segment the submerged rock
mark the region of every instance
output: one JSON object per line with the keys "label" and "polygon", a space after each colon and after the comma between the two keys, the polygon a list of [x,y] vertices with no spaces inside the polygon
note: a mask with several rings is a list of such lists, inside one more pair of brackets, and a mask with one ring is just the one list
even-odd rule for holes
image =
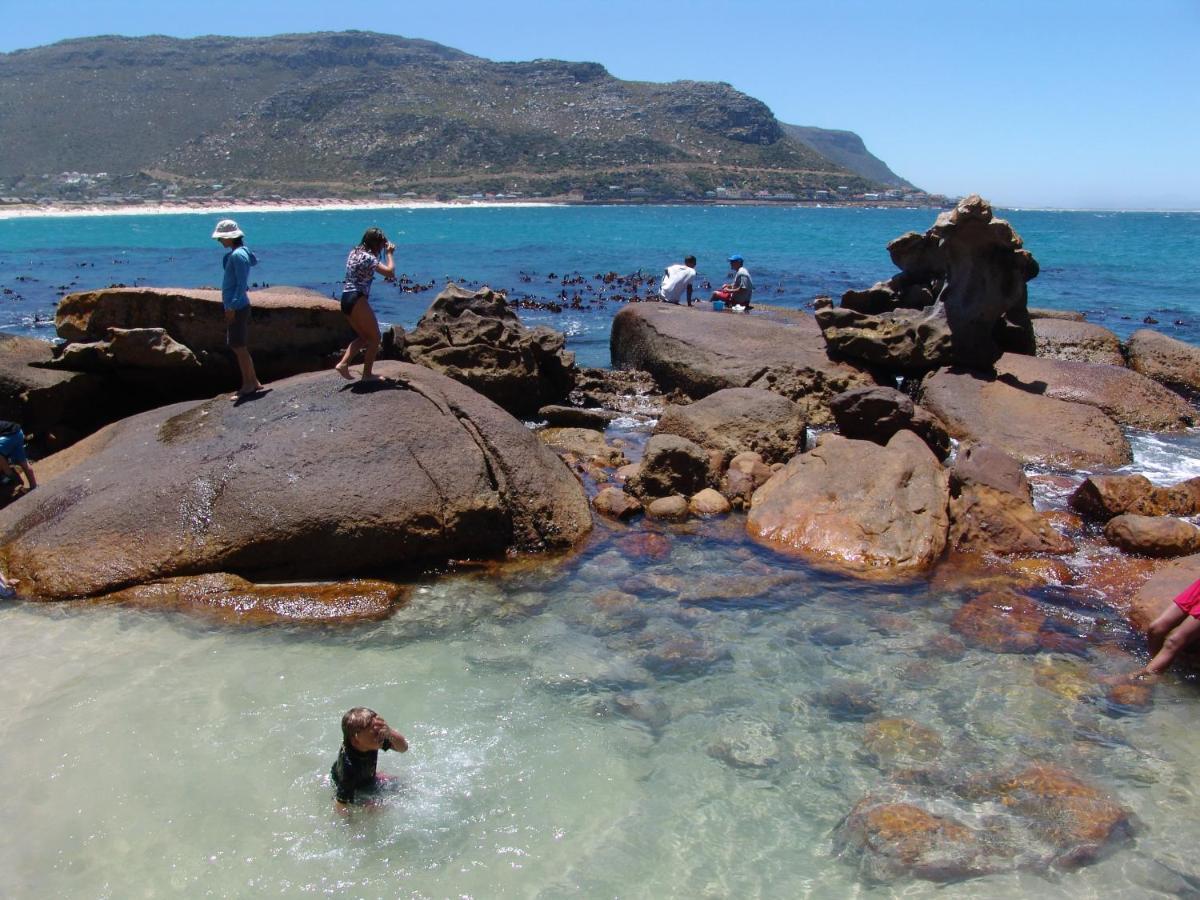
{"label": "submerged rock", "polygon": [[136,586],[107,595],[106,601],[162,610],[176,610],[215,619],[222,623],[243,625],[348,623],[386,618],[407,595],[407,589],[394,583],[369,580],[355,580],[343,582],[296,584],[255,584],[225,572],[198,576],[185,576]]}
{"label": "submerged rock", "polygon": [[867,723],[864,730],[863,742],[866,750],[877,765],[888,767],[900,765],[906,766],[931,764],[939,759],[944,745],[936,731],[911,720],[903,718],[885,718]]}
{"label": "submerged rock", "polygon": [[751,719],[725,722],[718,728],[717,738],[708,748],[709,755],[736,769],[762,770],[775,766],[782,760],[786,752],[775,727],[763,721]]}
{"label": "submerged rock", "polygon": [[666,389],[677,389],[693,398],[701,398],[725,388],[753,387],[773,391],[798,403],[803,419],[816,426],[831,423],[828,405],[833,396],[852,387],[873,384],[875,379],[857,367],[830,359],[816,322],[806,315],[793,316],[785,323],[757,316],[719,314],[670,304],[638,304],[625,306],[614,318],[611,334],[611,352],[613,367],[645,369]]}
{"label": "submerged rock", "polygon": [[794,458],[754,494],[746,529],[754,539],[858,574],[919,571],[930,567],[946,548],[949,476],[923,441],[910,431],[899,431],[885,447],[866,441],[852,441],[833,434],[824,435],[812,451]]}
{"label": "submerged rock", "polygon": [[512,413],[527,414],[565,398],[573,385],[575,371],[574,354],[565,350],[565,336],[546,327],[526,328],[507,304],[504,296],[488,289],[472,292],[451,283],[438,295],[412,331],[405,335],[404,355],[407,360],[434,369],[469,386]]}
{"label": "submerged rock", "polygon": [[943,421],[953,437],[983,443],[1008,454],[1021,462],[1079,468],[1123,465],[1133,460],[1130,446],[1117,423],[1095,407],[1053,399],[1019,389],[1005,382],[958,370],[942,369],[924,378],[919,401]]}
{"label": "submerged rock", "polygon": [[597,512],[607,517],[622,520],[627,520],[632,518],[642,511],[642,502],[616,487],[605,487],[597,493],[592,502]]}
{"label": "submerged rock", "polygon": [[295,377],[252,401],[235,404],[224,398],[167,407],[116,423],[68,451],[73,462],[37,490],[0,513],[0,560],[31,598],[53,600],[92,596],[179,575],[230,572],[257,579],[327,579],[429,565],[449,559],[500,556],[508,549],[535,550],[570,546],[589,530],[592,519],[582,487],[561,461],[518,421],[466,387],[421,367],[383,362],[379,374],[394,380],[371,385],[347,385],[328,372]]}
{"label": "submerged rock", "polygon": [[1039,633],[1045,623],[1045,615],[1035,601],[1010,591],[989,591],[974,598],[962,606],[954,616],[951,628],[973,646],[1001,653],[1035,653],[1039,648]]}
{"label": "submerged rock", "polygon": [[690,440],[705,449],[718,451],[726,462],[742,452],[756,452],[767,462],[785,462],[805,447],[806,424],[800,409],[795,403],[778,394],[756,388],[731,388],[718,391],[687,405],[669,405],[655,428],[655,434],[673,434]]}

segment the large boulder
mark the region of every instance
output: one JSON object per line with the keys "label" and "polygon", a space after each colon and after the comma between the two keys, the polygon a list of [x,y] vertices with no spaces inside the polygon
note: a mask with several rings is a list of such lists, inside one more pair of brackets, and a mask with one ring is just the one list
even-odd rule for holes
{"label": "large boulder", "polygon": [[1144,516],[1191,516],[1200,514],[1200,478],[1189,479],[1172,486],[1155,486],[1143,474],[1124,475],[1088,476],[1070,496],[1069,505],[1086,516],[1104,521],[1126,513]]}
{"label": "large boulder", "polygon": [[[57,307],[55,323],[59,337],[75,344],[109,341],[111,329],[157,329],[192,352],[205,370],[226,379],[237,370],[226,346],[226,324],[219,290],[148,288],[111,288],[67,295]],[[342,351],[354,335],[336,302],[316,292],[299,288],[279,287],[249,292],[252,307],[249,344],[260,379],[271,380],[326,367],[332,355]]]}
{"label": "large boulder", "polygon": [[731,388],[718,391],[691,404],[668,406],[656,426],[655,433],[672,434],[686,438],[706,449],[720,452],[726,462],[741,452],[757,452],[767,463],[784,462],[805,448],[806,423],[797,404],[778,394],[756,388]]}
{"label": "large boulder", "polygon": [[[1008,222],[994,217],[990,204],[974,194],[939,216],[927,233],[905,233],[888,244],[889,255],[901,272],[885,284],[877,284],[866,297],[847,295],[842,307],[819,310],[817,320],[832,350],[848,356],[899,371],[916,372],[952,364],[987,371],[1004,349],[1033,354],[1035,347],[1033,327],[1028,313],[1026,282],[1038,275],[1038,265]],[[909,313],[903,307],[924,307]]]}
{"label": "large boulder", "polygon": [[1094,407],[1054,399],[1019,389],[1003,381],[962,370],[942,369],[924,378],[918,401],[942,420],[953,437],[987,444],[1027,464],[1033,463],[1071,468],[1116,467],[1132,461],[1132,450],[1118,425],[1109,417]]}
{"label": "large boulder", "polygon": [[1104,327],[1083,321],[1043,317],[1033,321],[1037,357],[1125,367],[1125,360],[1117,334]]}
{"label": "large boulder", "polygon": [[533,414],[541,407],[561,401],[572,388],[575,371],[574,355],[565,349],[565,335],[543,326],[528,329],[508,306],[505,296],[486,288],[472,292],[450,282],[436,298],[414,328],[405,335],[404,356],[407,360],[433,369],[462,382],[515,414]]}
{"label": "large boulder", "polygon": [[1190,395],[1200,394],[1200,348],[1150,329],[1139,329],[1133,333],[1127,341],[1126,348],[1130,368],[1174,390]]}
{"label": "large boulder", "polygon": [[929,568],[941,556],[947,541],[948,474],[922,440],[909,431],[899,431],[884,448],[871,442],[851,440],[832,434],[824,434],[813,451],[795,457],[754,494],[746,527],[753,538],[770,546],[797,551],[801,555],[857,574],[880,573],[909,573]]}
{"label": "large boulder", "polygon": [[1152,431],[1178,431],[1190,426],[1196,421],[1196,410],[1181,397],[1147,377],[1122,366],[1082,361],[1052,359],[1005,353],[996,364],[996,372],[1021,389],[1056,399],[1095,406],[1121,425]]}
{"label": "large boulder", "polygon": [[67,344],[60,355],[49,364],[53,368],[85,372],[111,372],[123,369],[136,369],[151,370],[158,374],[175,371],[193,372],[201,368],[200,362],[189,348],[170,337],[163,328],[140,328],[132,329],[110,328],[106,340],[93,342]]}
{"label": "large boulder", "polygon": [[913,403],[910,397],[897,389],[884,386],[854,388],[833,398],[831,408],[840,433],[847,438],[868,440],[885,445],[898,430],[909,430],[921,437],[940,460],[946,459],[950,451],[950,438],[943,423],[927,411]]}
{"label": "large boulder", "polygon": [[174,405],[115,423],[68,452],[71,461],[38,489],[0,512],[0,563],[31,599],[52,600],[93,596],[175,576],[227,572],[253,580],[305,581],[425,567],[448,559],[498,556],[510,549],[534,550],[572,545],[591,528],[591,516],[584,490],[564,464],[521,423],[467,387],[422,367],[386,362],[379,365],[382,383],[348,385],[330,373],[302,375],[277,383],[269,394],[237,405],[224,398]]}
{"label": "large boulder", "polygon": [[724,314],[669,304],[630,304],[614,317],[611,334],[611,356],[614,367],[643,369],[651,373],[663,389],[677,389],[695,400],[725,388],[753,387],[773,391],[798,403],[803,418],[812,425],[830,425],[829,400],[846,389],[876,383],[863,369],[831,359],[813,318],[796,313],[782,322],[759,316]]}

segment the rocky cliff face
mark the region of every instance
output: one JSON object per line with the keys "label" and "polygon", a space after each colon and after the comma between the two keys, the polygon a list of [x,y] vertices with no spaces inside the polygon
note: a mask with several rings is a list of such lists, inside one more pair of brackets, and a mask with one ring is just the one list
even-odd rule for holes
{"label": "rocky cliff face", "polygon": [[500,64],[432,43],[372,33],[350,32],[259,38],[88,38],[0,56],[0,123],[9,137],[0,148],[0,177],[75,171],[140,172],[183,189],[216,183],[248,189],[367,191],[516,190],[552,192],[641,186],[654,194],[697,195],[724,184],[741,188],[782,190],[843,184],[859,189],[878,186],[790,137],[764,104],[723,84],[685,81],[661,84],[621,81],[597,64],[544,60]]}

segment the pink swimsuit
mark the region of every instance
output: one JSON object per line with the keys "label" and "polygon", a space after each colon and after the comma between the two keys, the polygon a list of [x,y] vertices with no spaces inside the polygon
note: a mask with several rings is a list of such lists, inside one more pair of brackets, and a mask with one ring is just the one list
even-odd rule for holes
{"label": "pink swimsuit", "polygon": [[1180,609],[1189,615],[1194,617],[1200,619],[1200,580],[1197,580],[1175,597],[1174,602]]}

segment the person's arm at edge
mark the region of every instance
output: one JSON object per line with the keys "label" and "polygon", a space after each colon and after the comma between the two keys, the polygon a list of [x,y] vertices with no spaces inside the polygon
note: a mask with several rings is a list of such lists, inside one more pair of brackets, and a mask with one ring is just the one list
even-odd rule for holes
{"label": "person's arm at edge", "polygon": [[[385,279],[390,280],[395,277],[394,244],[388,243],[383,251],[380,255],[380,259],[376,269],[377,273]],[[386,255],[386,261],[383,259]]]}
{"label": "person's arm at edge", "polygon": [[26,479],[28,483],[28,489],[33,491],[37,486],[37,482],[30,464],[26,461],[22,461],[19,465],[24,473]]}
{"label": "person's arm at edge", "polygon": [[389,726],[386,740],[389,745],[388,749],[394,750],[401,753],[407,752],[409,748],[408,742],[404,736],[394,729]]}

